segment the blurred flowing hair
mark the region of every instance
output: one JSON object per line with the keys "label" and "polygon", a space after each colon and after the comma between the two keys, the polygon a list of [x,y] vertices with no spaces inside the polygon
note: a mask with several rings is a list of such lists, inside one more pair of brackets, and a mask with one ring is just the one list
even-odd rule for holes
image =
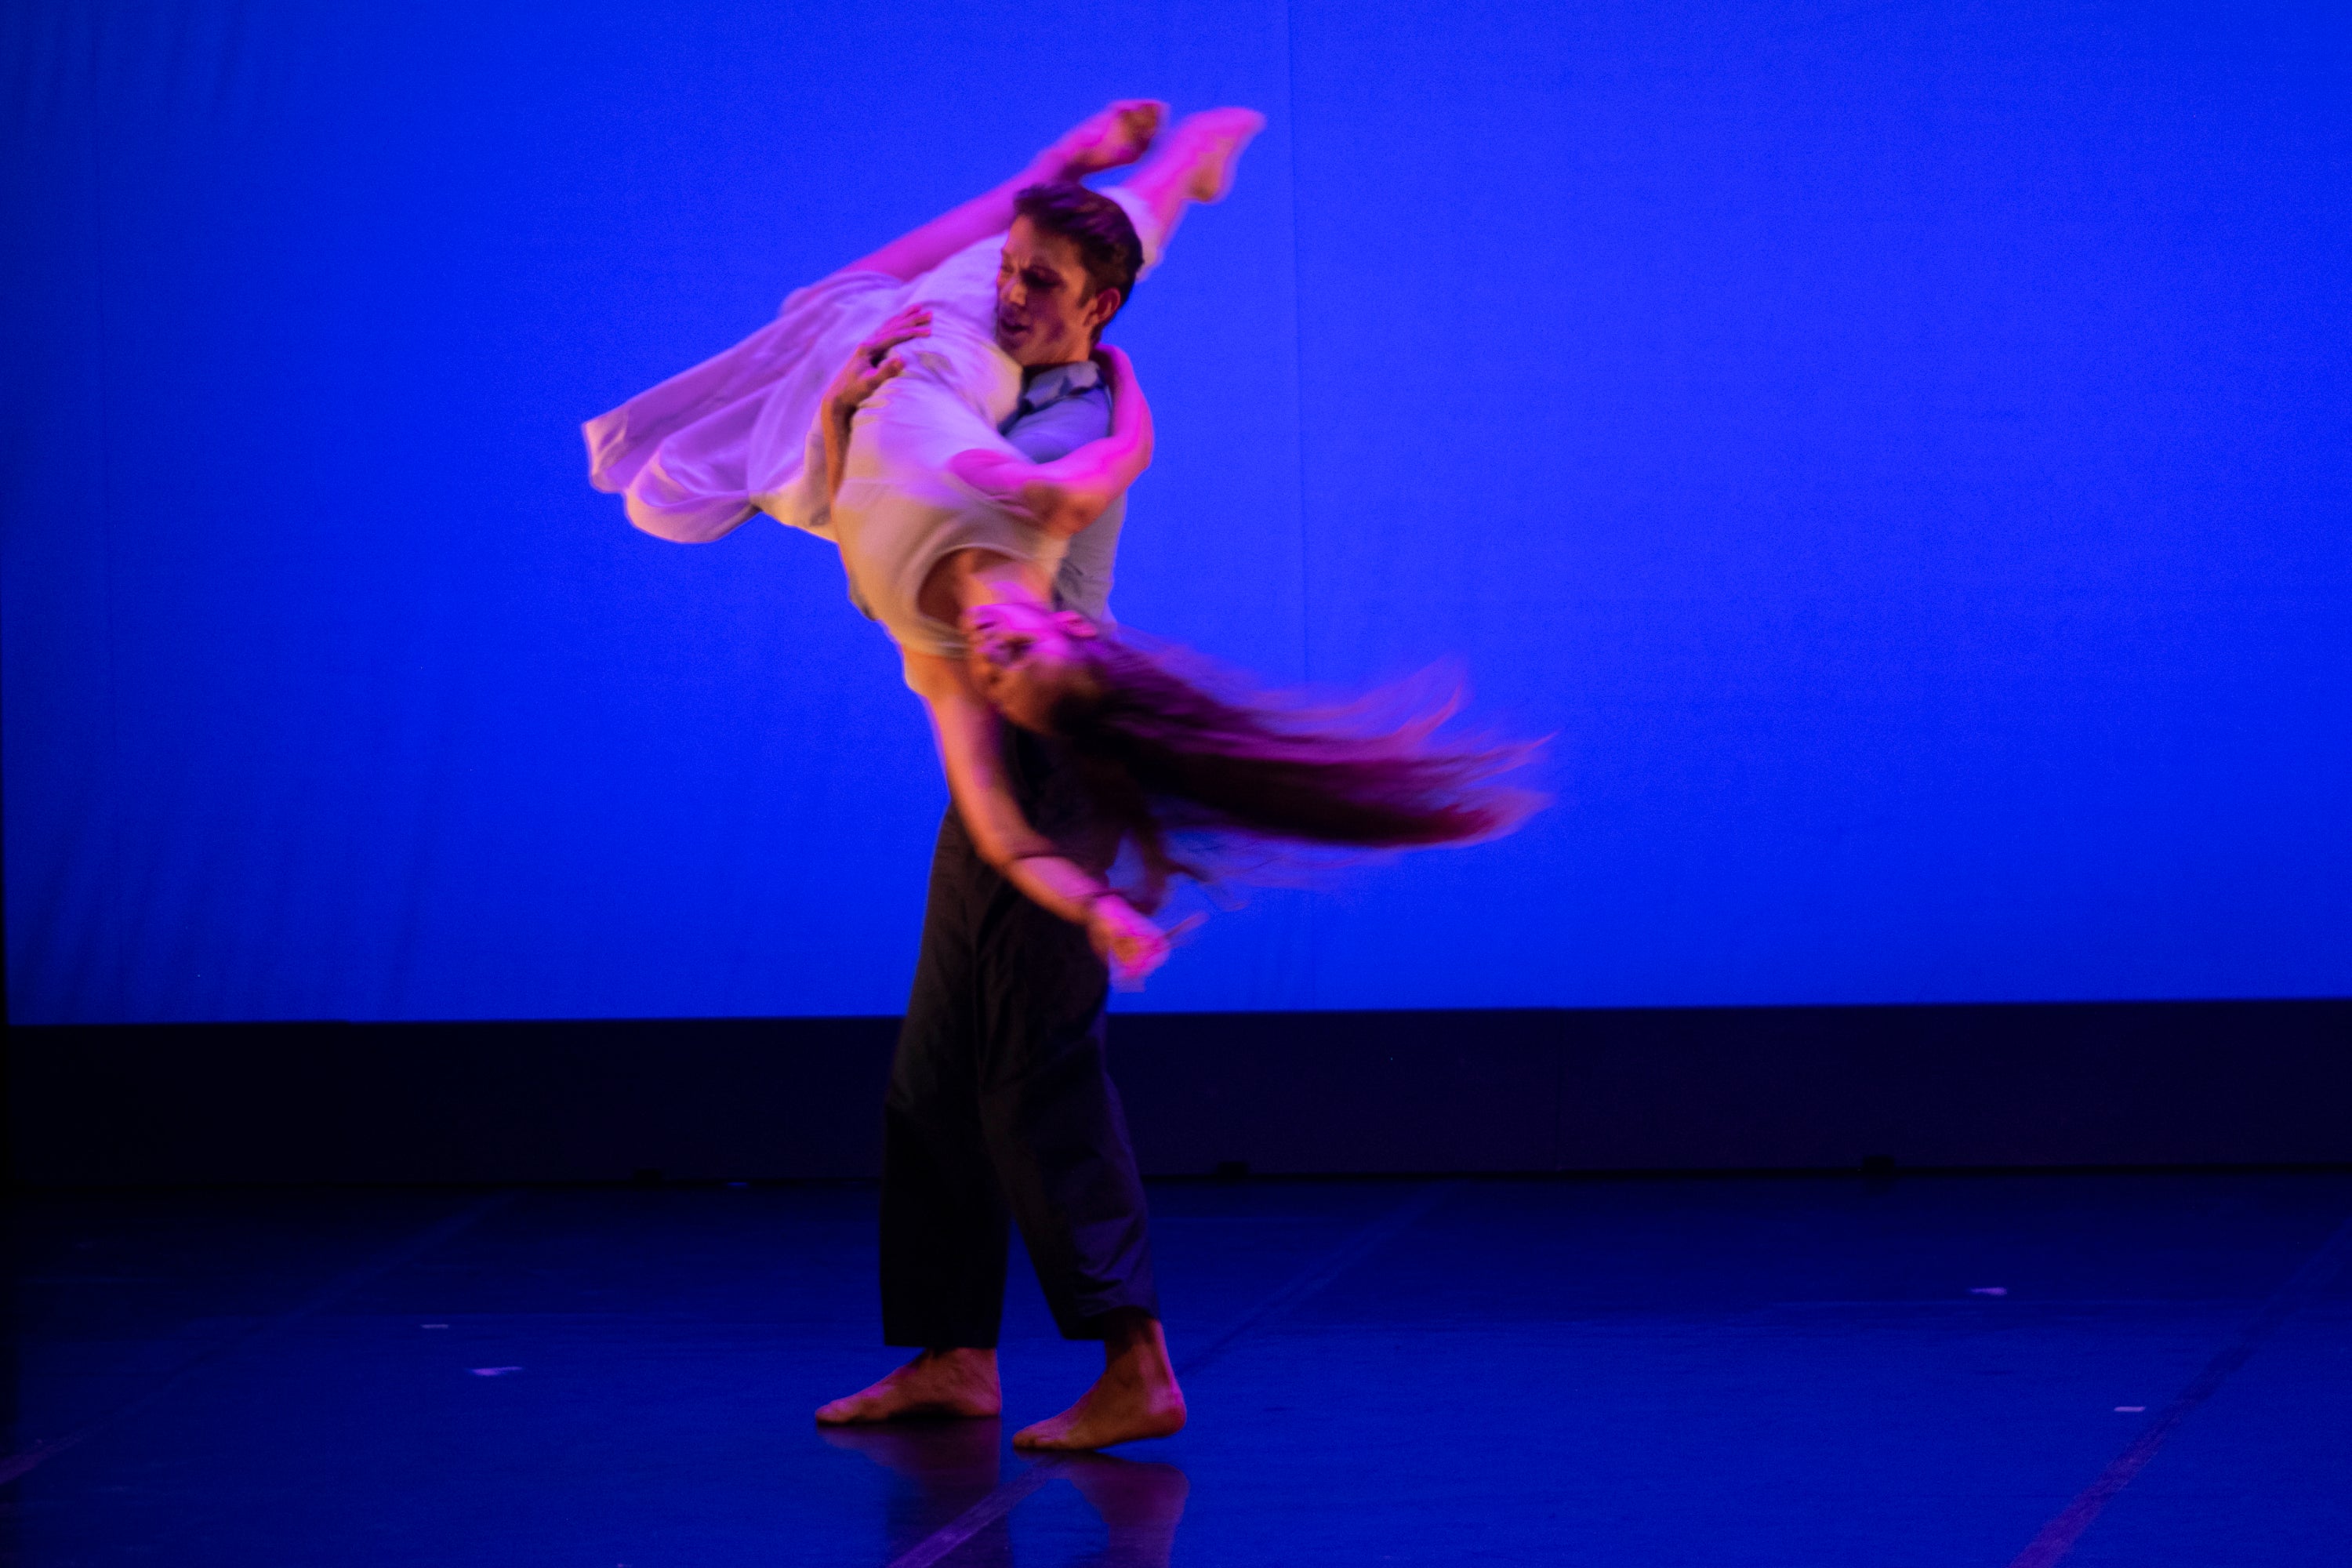
{"label": "blurred flowing hair", "polygon": [[1546,803],[1544,795],[1503,781],[1534,758],[1542,743],[1438,738],[1436,731],[1459,708],[1462,683],[1441,669],[1338,706],[1263,693],[1190,651],[1106,630],[1082,644],[1088,674],[1055,705],[1050,727],[1073,751],[1089,803],[1122,833],[1142,861],[1141,907],[1156,907],[1177,873],[1207,884],[1231,876],[1243,860],[1278,858],[1285,848],[1376,850],[1471,843],[1508,833]]}

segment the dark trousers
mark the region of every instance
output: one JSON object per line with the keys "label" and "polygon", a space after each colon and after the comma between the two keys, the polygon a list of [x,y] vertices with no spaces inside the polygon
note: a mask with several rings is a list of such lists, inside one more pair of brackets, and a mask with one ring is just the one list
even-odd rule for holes
{"label": "dark trousers", "polygon": [[[1008,1220],[1017,1221],[1060,1331],[1070,1339],[1103,1338],[1102,1314],[1129,1307],[1158,1316],[1143,1194],[1104,1049],[1108,974],[1082,930],[1036,906],[982,861],[951,806],[938,836],[919,959],[887,1098],[880,1266],[886,1343],[927,1348],[993,1347],[998,1340],[1009,1244]],[[1057,800],[1050,785],[1050,762],[1025,735],[1013,746],[1032,821],[1051,833]]]}

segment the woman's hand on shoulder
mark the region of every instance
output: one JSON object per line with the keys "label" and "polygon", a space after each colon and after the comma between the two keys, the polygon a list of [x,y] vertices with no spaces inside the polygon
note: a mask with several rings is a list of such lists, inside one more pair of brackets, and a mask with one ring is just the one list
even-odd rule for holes
{"label": "woman's hand on shoulder", "polygon": [[1144,979],[1166,961],[1171,948],[1167,934],[1115,892],[1099,896],[1092,900],[1087,929],[1090,942],[1110,968],[1113,984],[1122,990],[1140,989]]}

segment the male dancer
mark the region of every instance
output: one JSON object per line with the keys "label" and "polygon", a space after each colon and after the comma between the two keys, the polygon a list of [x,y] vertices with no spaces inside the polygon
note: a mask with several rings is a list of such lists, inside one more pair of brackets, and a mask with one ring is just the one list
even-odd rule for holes
{"label": "male dancer", "polygon": [[[1108,973],[1082,930],[1032,903],[980,858],[951,805],[935,847],[919,966],[886,1100],[882,1272],[886,1342],[921,1352],[881,1381],[816,1412],[828,1426],[924,1416],[995,1416],[1003,1405],[995,1355],[1012,1218],[1018,1222],[1061,1332],[1105,1342],[1105,1373],[1073,1407],[1015,1435],[1017,1447],[1078,1451],[1179,1431],[1187,1415],[1158,1316],[1142,1189],[1103,1054]],[[1103,328],[1131,293],[1136,278],[1191,202],[1218,200],[1262,117],[1242,109],[1191,116],[1123,188],[1128,205],[1066,182],[1075,174],[1132,163],[1154,139],[1164,105],[1117,103],[1049,151],[1037,170],[889,245],[858,266],[910,280],[999,227],[1013,208],[997,287],[996,341],[1025,371],[1024,399],[1003,433],[1033,461],[1048,461],[1108,432],[1110,404],[1090,357]],[[1116,837],[1087,819],[1054,743],[1008,726],[1005,764],[1029,821],[1097,871],[1107,871]],[[1102,618],[1124,499],[1074,542],[1056,586],[1066,606]],[[824,416],[839,420],[879,383],[879,350],[869,375],[852,361]],[[1138,204],[1153,232],[1144,237],[1129,215]]]}

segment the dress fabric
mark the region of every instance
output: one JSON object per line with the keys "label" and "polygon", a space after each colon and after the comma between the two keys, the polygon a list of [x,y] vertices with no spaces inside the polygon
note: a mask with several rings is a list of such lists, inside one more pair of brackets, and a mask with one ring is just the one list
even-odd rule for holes
{"label": "dress fabric", "polygon": [[[1015,452],[998,429],[1018,406],[1022,371],[993,342],[994,281],[1003,235],[978,241],[909,283],[875,272],[843,271],[791,295],[775,320],[730,349],[584,425],[593,487],[623,495],[631,523],[659,537],[689,543],[719,539],[760,510],[840,546],[853,601],[906,649],[959,657],[963,646],[954,627],[920,615],[919,588],[940,556],[961,548],[982,547],[1055,570],[1066,544],[992,504],[946,472],[948,458],[971,448]],[[838,497],[828,504],[819,414],[824,388],[859,342],[900,309],[918,304],[932,309],[932,333],[896,351],[908,368],[858,410]],[[1159,248],[1147,207],[1127,190],[1105,192],[1129,212],[1152,260]]]}
{"label": "dress fabric", "polygon": [[[802,475],[805,441],[826,384],[860,340],[891,314],[908,284],[877,272],[843,271],[790,295],[775,319],[723,353],[646,391],[584,426],[593,487],[623,496],[629,522],[647,533],[683,543],[719,539],[752,515],[760,495],[792,496]],[[779,513],[782,521],[831,536],[822,516]]]}

